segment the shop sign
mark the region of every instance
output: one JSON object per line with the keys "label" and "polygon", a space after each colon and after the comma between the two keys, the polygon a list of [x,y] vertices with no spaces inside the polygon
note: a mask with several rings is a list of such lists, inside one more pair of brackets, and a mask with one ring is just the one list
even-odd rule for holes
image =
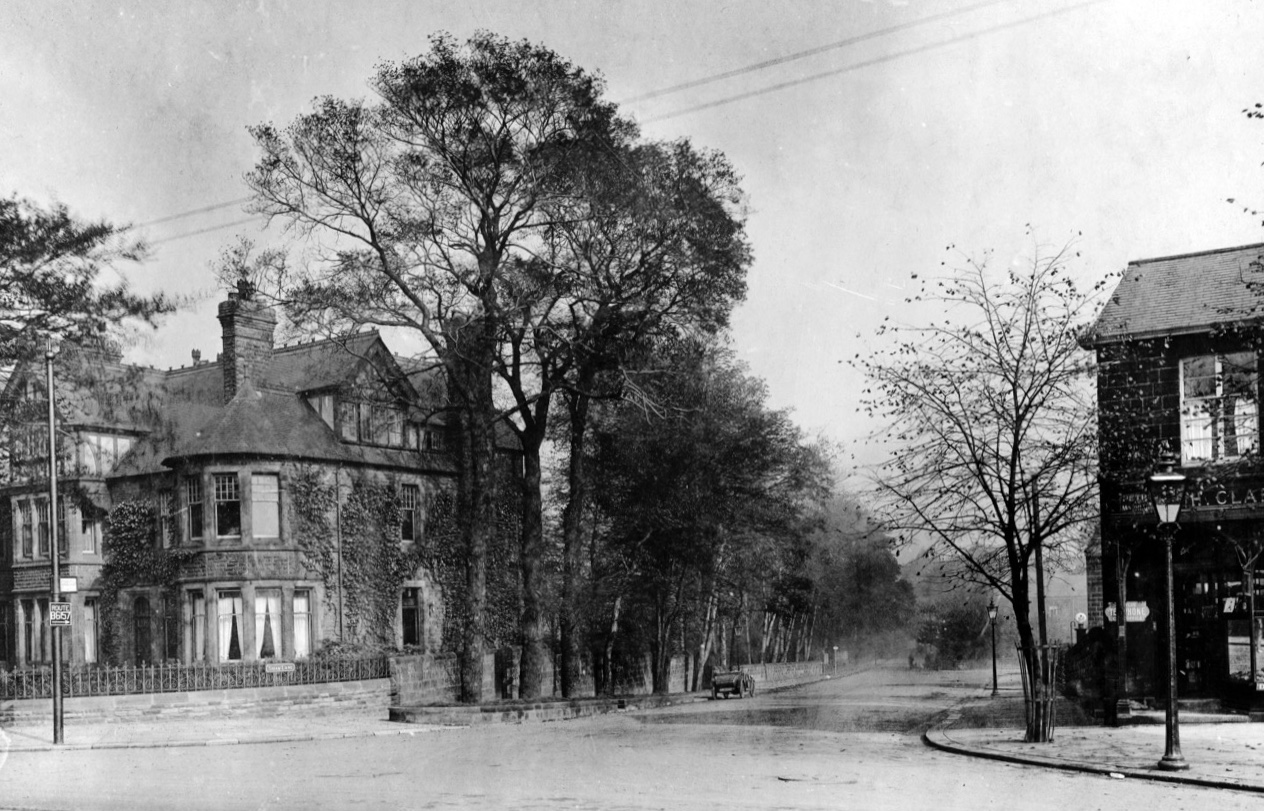
{"label": "shop sign", "polygon": [[[1150,610],[1147,603],[1143,601],[1127,601],[1125,609],[1126,622],[1143,622],[1150,616]],[[1104,611],[1106,618],[1109,622],[1115,622],[1116,612],[1116,603],[1111,603],[1106,606]]]}
{"label": "shop sign", "polygon": [[[1211,483],[1201,487],[1196,483],[1191,484],[1185,495],[1183,507],[1195,511],[1264,510],[1264,482],[1241,482]],[[1138,515],[1153,514],[1154,509],[1149,496],[1145,491],[1119,492],[1116,497],[1117,513]]]}

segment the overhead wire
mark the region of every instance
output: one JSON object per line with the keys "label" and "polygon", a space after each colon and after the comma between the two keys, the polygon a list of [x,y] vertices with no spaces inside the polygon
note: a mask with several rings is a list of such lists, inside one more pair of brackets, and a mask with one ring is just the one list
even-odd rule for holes
{"label": "overhead wire", "polygon": [[868,60],[759,88],[642,119],[642,123],[652,123],[707,109],[713,108],[849,72],[972,40],[987,35],[1108,1],[1106,0],[1086,0],[1079,3],[939,41],[877,57]]}
{"label": "overhead wire", "polygon": [[[725,105],[830,77],[964,42],[986,35],[1100,3],[1107,0],[1086,0],[1079,3],[943,40],[845,66],[782,82],[642,119],[643,123],[651,123]],[[1010,0],[987,0],[980,3],[932,15],[834,42],[641,94],[622,100],[620,104],[631,104],[714,83],[852,46],[867,41],[955,17],[962,16],[987,7],[1002,4]],[[136,225],[132,229],[162,224],[248,202],[253,198],[243,197],[182,212]],[[239,220],[153,240],[150,244],[159,244],[258,221],[252,218]]]}
{"label": "overhead wire", "polygon": [[241,225],[260,222],[258,218],[248,218],[212,226],[192,231],[178,234],[154,240],[149,240],[149,244],[154,245],[194,236]]}
{"label": "overhead wire", "polygon": [[855,45],[863,42],[950,18],[964,15],[983,8],[1004,3],[1011,0],[988,0],[977,4],[935,14],[834,42],[755,63],[749,65],[640,94],[623,100],[621,104],[634,103],[717,82]]}

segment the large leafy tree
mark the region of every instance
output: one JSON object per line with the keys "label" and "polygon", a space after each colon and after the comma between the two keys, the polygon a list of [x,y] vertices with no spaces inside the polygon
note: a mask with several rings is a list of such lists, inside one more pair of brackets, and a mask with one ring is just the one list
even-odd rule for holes
{"label": "large leafy tree", "polygon": [[144,259],[146,247],[123,229],[106,222],[89,222],[76,219],[63,204],[45,208],[16,196],[0,197],[0,365],[8,366],[42,351],[44,340],[51,335],[66,343],[99,343],[114,328],[136,321],[152,324],[157,316],[171,309],[171,302],[163,296],[142,296],[131,291],[125,280],[107,281],[102,274]]}
{"label": "large leafy tree", "polygon": [[[682,637],[691,638],[698,662],[706,662],[720,635],[719,617],[730,592],[748,590],[765,605],[781,597],[790,602],[801,571],[794,565],[829,485],[829,472],[819,449],[805,440],[786,412],[766,408],[764,387],[719,351],[678,351],[667,371],[649,384],[664,410],[657,418],[625,402],[606,409],[596,431],[594,499],[604,523],[603,554],[618,563],[629,613],[638,618],[650,648],[655,691],[666,691],[669,662]],[[756,574],[747,564],[759,559],[760,590],[745,576]]]}
{"label": "large leafy tree", "polygon": [[[743,296],[750,253],[744,234],[738,177],[724,157],[680,141],[669,143],[641,143],[594,151],[569,179],[570,195],[555,202],[543,253],[548,271],[540,288],[551,294],[525,296],[524,317],[507,342],[501,371],[518,404],[523,427],[521,437],[528,462],[524,551],[530,548],[526,531],[540,527],[539,448],[545,438],[554,394],[563,395],[565,429],[555,432],[569,450],[562,524],[562,568],[560,626],[563,695],[572,695],[579,675],[583,532],[589,489],[585,464],[589,413],[593,399],[634,398],[641,392],[636,380],[652,365],[652,347],[691,334],[713,334],[725,326],[732,305]],[[523,385],[523,357],[540,369],[533,385]]]}
{"label": "large leafy tree", "polygon": [[882,526],[875,522],[855,496],[844,493],[831,498],[824,511],[822,527],[811,536],[811,556],[808,566],[814,589],[814,601],[819,615],[818,624],[822,637],[853,651],[869,646],[884,648],[897,635],[907,630],[917,608],[913,587],[905,578],[891,547],[892,539]]}
{"label": "large leafy tree", "polygon": [[[891,342],[870,357],[856,361],[868,377],[864,410],[885,422],[882,438],[890,450],[874,475],[884,520],[906,541],[930,545],[925,554],[945,559],[956,578],[992,588],[1012,603],[1021,645],[1034,658],[1037,639],[1030,624],[1031,570],[1041,571],[1045,550],[1080,539],[1097,510],[1095,414],[1092,404],[1092,358],[1076,343],[1094,308],[1093,296],[1082,294],[1066,271],[1067,248],[1044,255],[1038,252],[1029,263],[994,272],[985,260],[969,260],[945,276],[926,280],[911,305],[927,302],[945,309],[946,320],[883,329]],[[1044,596],[1041,576],[1034,582],[1038,602]]]}
{"label": "large leafy tree", "polygon": [[603,144],[615,144],[628,130],[601,96],[601,82],[545,48],[480,32],[462,46],[444,34],[432,38],[429,52],[406,62],[380,66],[372,84],[381,99],[376,103],[325,98],[283,130],[265,124],[251,129],[263,155],[247,178],[259,211],[282,218],[308,238],[313,261],[280,270],[272,279],[297,323],[329,328],[367,324],[408,329],[424,338],[444,373],[459,435],[457,513],[467,564],[461,667],[463,700],[476,701],[481,697],[487,547],[495,526],[495,431],[501,416],[493,384],[501,341],[523,313],[517,294],[541,246],[553,199],[566,194],[573,163]]}
{"label": "large leafy tree", "polygon": [[[97,385],[100,360],[115,353],[120,342],[132,327],[153,326],[160,315],[173,310],[173,301],[162,295],[147,296],[133,293],[122,274],[127,266],[145,259],[145,244],[128,236],[126,229],[101,221],[95,222],[79,220],[62,204],[45,207],[16,196],[0,197],[0,369],[5,375],[18,365],[38,360],[50,344],[61,344],[58,378],[72,380],[76,391],[92,390],[102,406],[127,397],[127,390],[109,390]],[[46,403],[20,397],[0,410],[0,431],[11,431],[19,423],[43,421]],[[47,432],[37,428],[28,434],[34,461],[47,446]],[[0,444],[7,454],[8,441]]]}

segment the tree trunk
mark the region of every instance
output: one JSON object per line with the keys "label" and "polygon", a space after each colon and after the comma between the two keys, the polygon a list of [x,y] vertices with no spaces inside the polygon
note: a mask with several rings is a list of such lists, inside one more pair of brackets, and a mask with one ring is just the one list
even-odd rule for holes
{"label": "tree trunk", "polygon": [[[562,513],[562,538],[561,653],[561,684],[563,697],[572,697],[580,668],[580,614],[579,587],[582,522],[587,508],[588,482],[585,453],[590,398],[580,392],[568,398],[570,424],[569,428],[568,499]],[[581,388],[591,384],[591,378],[580,381]]]}
{"label": "tree trunk", "polygon": [[[543,438],[541,430],[529,430],[522,436],[524,471],[522,486],[522,499],[521,556],[522,612],[519,625],[522,648],[520,663],[519,697],[526,699],[539,698],[544,692],[543,679],[546,661],[546,648],[544,642],[543,600],[540,568],[544,558],[540,448]],[[543,419],[534,423],[542,427]]]}
{"label": "tree trunk", "polygon": [[473,352],[470,358],[457,351],[446,360],[450,380],[461,401],[457,414],[460,462],[458,466],[456,516],[465,555],[466,591],[464,598],[459,661],[460,679],[459,699],[465,703],[480,703],[483,695],[483,656],[485,640],[486,569],[487,552],[495,531],[495,441],[489,365],[483,366],[477,362],[478,352]]}
{"label": "tree trunk", "polygon": [[605,643],[603,660],[604,676],[607,694],[613,694],[613,667],[612,663],[614,646],[619,627],[619,622],[622,596],[617,596],[614,602],[612,614],[612,619],[607,639]]}
{"label": "tree trunk", "polygon": [[715,636],[715,624],[717,605],[718,600],[713,587],[707,599],[696,665],[693,672],[691,691],[696,692],[701,688],[701,677],[702,671],[710,655]]}
{"label": "tree trunk", "polygon": [[669,692],[671,637],[672,627],[663,603],[663,598],[660,593],[655,600],[655,633],[651,648],[652,690],[656,694],[665,694]]}

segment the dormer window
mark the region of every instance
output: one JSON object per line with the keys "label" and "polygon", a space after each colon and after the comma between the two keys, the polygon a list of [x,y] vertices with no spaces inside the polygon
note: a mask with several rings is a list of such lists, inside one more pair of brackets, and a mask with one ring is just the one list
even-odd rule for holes
{"label": "dormer window", "polygon": [[1258,376],[1255,352],[1239,352],[1186,358],[1180,362],[1181,398],[1180,402],[1182,463],[1191,464],[1237,458],[1258,451],[1259,430],[1257,401],[1258,393]]}
{"label": "dormer window", "polygon": [[360,444],[397,448],[419,448],[421,428],[408,421],[405,409],[396,406],[377,403],[342,400],[339,405],[339,433],[343,440]]}

